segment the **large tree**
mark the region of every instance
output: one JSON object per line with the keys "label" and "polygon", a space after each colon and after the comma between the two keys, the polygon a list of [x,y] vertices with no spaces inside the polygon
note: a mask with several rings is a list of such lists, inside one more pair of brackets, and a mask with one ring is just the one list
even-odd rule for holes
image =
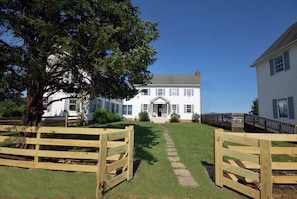
{"label": "large tree", "polygon": [[17,87],[26,91],[25,110],[22,117],[22,124],[31,126],[39,123],[43,113],[43,100],[61,89],[72,97],[83,94],[92,97],[99,96],[111,98],[126,98],[133,97],[137,92],[135,85],[147,84],[151,78],[151,72],[146,68],[155,61],[156,49],[150,46],[150,42],[156,40],[159,35],[157,23],[141,20],[139,8],[132,5],[131,0],[9,0],[0,0],[0,51],[5,52],[8,59],[1,60],[1,66],[8,77],[21,84]]}

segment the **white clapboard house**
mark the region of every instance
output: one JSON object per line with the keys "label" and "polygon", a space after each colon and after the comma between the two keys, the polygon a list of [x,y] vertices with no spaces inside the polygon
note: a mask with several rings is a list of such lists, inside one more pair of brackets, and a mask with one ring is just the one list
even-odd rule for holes
{"label": "white clapboard house", "polygon": [[[150,83],[145,86],[138,87],[139,93],[133,98],[129,100],[98,98],[88,101],[77,98],[67,98],[69,95],[63,92],[58,92],[48,98],[45,103],[43,116],[65,116],[66,114],[70,116],[80,116],[84,111],[87,122],[93,120],[93,112],[97,109],[101,108],[105,109],[109,112],[115,113],[128,120],[138,120],[140,111],[147,111],[152,122],[169,122],[170,116],[172,113],[176,113],[180,115],[180,121],[191,121],[194,113],[201,115],[201,105],[200,82],[200,73],[198,72],[192,75],[154,75]],[[46,106],[47,103],[54,100],[58,100],[48,106]]]}
{"label": "white clapboard house", "polygon": [[297,116],[296,118],[297,110],[297,22],[290,27],[251,65],[256,68],[257,79],[259,116],[272,119],[275,119],[279,121],[293,124],[297,124]]}
{"label": "white clapboard house", "polygon": [[200,80],[200,72],[196,72],[195,74],[187,75],[154,75],[150,83],[144,86],[138,88],[139,92],[134,98],[127,100],[123,100],[123,117],[131,120],[138,119],[140,112],[144,111],[148,112],[151,122],[157,122],[161,123],[165,122],[169,122],[171,113],[175,113],[180,115],[180,122],[191,121],[194,113],[201,115],[201,103]]}

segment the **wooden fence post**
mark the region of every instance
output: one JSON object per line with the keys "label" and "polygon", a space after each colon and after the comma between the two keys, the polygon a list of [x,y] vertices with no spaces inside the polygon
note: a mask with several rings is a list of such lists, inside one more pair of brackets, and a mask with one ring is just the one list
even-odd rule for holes
{"label": "wooden fence post", "polygon": [[261,199],[272,199],[272,168],[271,149],[271,141],[267,140],[260,140],[260,171],[261,191]]}
{"label": "wooden fence post", "polygon": [[134,128],[132,125],[124,128],[128,131],[129,131],[128,144],[129,144],[128,149],[128,166],[127,179],[128,181],[132,179],[133,177],[133,162],[134,146]]}
{"label": "wooden fence post", "polygon": [[215,182],[217,186],[223,187],[223,153],[222,151],[224,139],[223,138],[223,129],[215,129],[215,135],[214,142],[215,150],[214,148],[215,158],[215,162],[214,160],[215,168]]}
{"label": "wooden fence post", "polygon": [[65,117],[65,127],[68,127],[68,114],[66,114]]}
{"label": "wooden fence post", "polygon": [[97,179],[96,198],[98,199],[102,198],[105,191],[105,184],[106,166],[107,147],[108,135],[106,134],[100,134],[100,148],[98,154],[98,161]]}
{"label": "wooden fence post", "polygon": [[38,168],[39,157],[40,143],[41,132],[37,130],[37,127],[36,130],[36,140],[35,149],[34,164],[34,168]]}

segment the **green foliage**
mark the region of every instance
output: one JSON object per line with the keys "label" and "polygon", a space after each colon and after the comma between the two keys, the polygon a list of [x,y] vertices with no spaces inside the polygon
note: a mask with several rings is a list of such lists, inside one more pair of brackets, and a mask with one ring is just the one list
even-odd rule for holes
{"label": "green foliage", "polygon": [[118,115],[114,113],[110,113],[108,112],[104,109],[97,109],[93,114],[93,122],[99,124],[104,124],[109,123],[116,122],[121,120],[121,117]]}
{"label": "green foliage", "polygon": [[5,100],[7,101],[0,102],[0,116],[5,117],[21,117],[24,109],[24,104],[20,104],[19,102],[10,100]]}
{"label": "green foliage", "polygon": [[149,115],[148,112],[144,111],[143,111],[139,113],[139,121],[150,121]]}
{"label": "green foliage", "polygon": [[259,115],[258,106],[258,98],[257,98],[253,100],[253,103],[251,113],[255,115]]}
{"label": "green foliage", "polygon": [[198,123],[200,120],[200,115],[198,113],[194,113],[192,116],[192,121],[196,123]]}
{"label": "green foliage", "polygon": [[[146,68],[154,62],[157,51],[149,44],[158,38],[159,34],[157,23],[141,20],[139,8],[135,7],[130,0],[124,1],[101,1],[79,0],[72,3],[63,0],[47,1],[14,1],[0,0],[0,22],[1,26],[0,37],[0,61],[1,65],[0,76],[0,85],[11,86],[11,87],[0,90],[0,92],[12,91],[12,85],[18,85],[16,92],[27,90],[27,98],[23,125],[37,125],[43,113],[43,99],[61,90],[75,97],[81,93],[91,97],[98,96],[116,99],[136,96],[137,92],[135,85],[140,85],[148,83],[152,75]],[[11,85],[8,80],[12,80],[19,83]],[[4,82],[1,75],[7,77]]]}
{"label": "green foliage", "polygon": [[180,115],[176,113],[172,113],[170,116],[170,122],[179,122],[180,120]]}

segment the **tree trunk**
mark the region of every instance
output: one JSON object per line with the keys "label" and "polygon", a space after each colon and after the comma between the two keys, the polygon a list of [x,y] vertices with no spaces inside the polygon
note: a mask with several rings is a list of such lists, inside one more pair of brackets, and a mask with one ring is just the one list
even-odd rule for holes
{"label": "tree trunk", "polygon": [[[32,89],[28,90],[26,99],[25,100],[25,109],[22,115],[21,124],[24,126],[38,126],[39,122],[41,121],[43,113],[43,91],[37,87],[32,87],[37,89]],[[30,133],[20,132],[19,135],[21,137],[31,137],[36,134]],[[19,147],[24,148],[28,148],[27,144],[25,143],[20,143],[16,146]]]}

